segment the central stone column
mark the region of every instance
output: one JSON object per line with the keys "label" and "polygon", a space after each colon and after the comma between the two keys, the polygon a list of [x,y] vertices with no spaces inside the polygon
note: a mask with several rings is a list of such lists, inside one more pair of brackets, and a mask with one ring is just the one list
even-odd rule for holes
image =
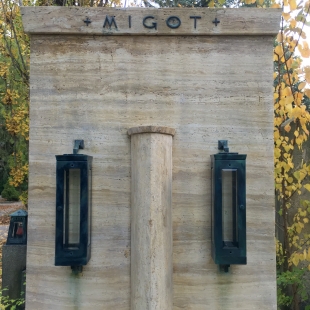
{"label": "central stone column", "polygon": [[171,206],[172,184],[172,140],[175,130],[167,127],[142,126],[129,129],[128,133],[131,137],[131,310],[171,310],[173,302],[172,275],[172,229]]}

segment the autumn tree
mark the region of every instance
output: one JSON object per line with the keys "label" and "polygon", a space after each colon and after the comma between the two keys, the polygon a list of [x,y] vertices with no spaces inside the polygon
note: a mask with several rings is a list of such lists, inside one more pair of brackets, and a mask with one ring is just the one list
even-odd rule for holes
{"label": "autumn tree", "polygon": [[278,288],[278,305],[284,309],[300,309],[302,300],[310,305],[308,293],[304,284],[305,276],[309,278],[310,264],[310,229],[309,225],[310,205],[310,200],[297,198],[304,193],[310,191],[310,160],[304,156],[297,160],[297,152],[304,152],[303,148],[309,140],[310,114],[308,107],[310,75],[310,67],[302,66],[302,59],[310,57],[310,51],[305,30],[309,25],[309,1],[297,5],[296,0],[286,0],[282,3],[283,11],[280,30],[275,42],[274,57],[275,64],[274,81],[274,111],[275,115],[274,122],[275,156],[275,187],[278,203],[277,230],[278,239],[277,244]]}
{"label": "autumn tree", "polygon": [[[1,159],[4,163],[4,168],[8,170],[7,178],[4,185],[3,196],[16,190],[20,196],[19,198],[26,202],[27,198],[28,162],[28,145],[29,123],[28,113],[29,107],[29,47],[28,38],[24,33],[18,3],[7,0],[0,0],[0,103],[1,123],[0,134],[6,138],[1,141],[2,152],[1,153]],[[3,131],[6,130],[6,136]]]}

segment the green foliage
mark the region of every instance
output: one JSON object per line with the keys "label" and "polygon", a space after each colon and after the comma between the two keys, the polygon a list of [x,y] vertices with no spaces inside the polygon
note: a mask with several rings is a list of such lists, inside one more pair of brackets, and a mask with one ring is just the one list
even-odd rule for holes
{"label": "green foliage", "polygon": [[22,291],[21,297],[16,299],[10,299],[8,295],[7,297],[4,293],[4,291],[8,290],[5,287],[4,289],[0,289],[0,310],[15,310],[19,307],[25,304],[25,300],[23,296],[24,294]]}
{"label": "green foliage", "polygon": [[[1,103],[0,104],[0,194],[4,188],[4,186],[8,180],[9,176],[9,172],[8,161],[9,157],[13,152],[13,146],[10,134],[6,131],[5,122],[5,120],[3,116],[3,111]],[[1,89],[1,78],[0,80],[0,91]]]}
{"label": "green foliage", "polygon": [[308,299],[308,293],[305,286],[305,281],[304,283],[303,277],[305,273],[305,269],[300,269],[296,267],[290,271],[286,271],[281,273],[277,275],[277,284],[278,288],[277,293],[278,306],[290,306],[293,302],[293,296],[292,294],[288,294],[286,293],[289,289],[290,286],[296,286],[296,288],[297,292],[300,297],[301,301],[304,301]]}
{"label": "green foliage", "polygon": [[19,193],[16,189],[16,188],[9,184],[9,182],[7,182],[4,187],[3,191],[1,192],[1,196],[9,201],[18,201],[19,199],[20,194]]}

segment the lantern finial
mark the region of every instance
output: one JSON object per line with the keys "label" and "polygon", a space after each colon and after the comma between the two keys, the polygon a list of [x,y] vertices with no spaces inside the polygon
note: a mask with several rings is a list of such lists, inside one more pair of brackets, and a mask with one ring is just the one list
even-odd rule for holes
{"label": "lantern finial", "polygon": [[73,154],[77,154],[79,149],[84,149],[84,140],[74,140],[74,143]]}
{"label": "lantern finial", "polygon": [[218,140],[218,149],[227,153],[229,153],[228,142],[228,140]]}

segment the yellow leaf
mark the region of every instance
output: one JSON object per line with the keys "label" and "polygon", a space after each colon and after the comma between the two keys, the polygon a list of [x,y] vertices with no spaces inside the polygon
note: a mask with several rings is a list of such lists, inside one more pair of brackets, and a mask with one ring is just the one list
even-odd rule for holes
{"label": "yellow leaf", "polygon": [[297,7],[296,0],[289,0],[288,3],[289,1],[290,8],[291,10],[295,10]]}
{"label": "yellow leaf", "polygon": [[291,58],[286,61],[286,65],[289,71],[292,67],[293,63],[293,59]]}
{"label": "yellow leaf", "polygon": [[297,23],[295,19],[292,19],[290,22],[290,24],[291,28],[295,28]]}
{"label": "yellow leaf", "polygon": [[279,42],[279,43],[283,41],[283,33],[279,32],[277,36],[277,42]]}
{"label": "yellow leaf", "polygon": [[279,130],[276,130],[274,133],[274,140],[278,140],[280,135]]}
{"label": "yellow leaf", "polygon": [[281,154],[280,148],[279,150],[278,148],[274,150],[274,154],[275,158],[279,158]]}
{"label": "yellow leaf", "polygon": [[303,218],[304,223],[308,223],[309,221],[309,219],[307,218]]}
{"label": "yellow leaf", "polygon": [[310,184],[305,184],[304,187],[305,188],[309,191],[310,191]]}
{"label": "yellow leaf", "polygon": [[303,43],[298,45],[298,49],[302,57],[307,58],[309,58],[310,56],[310,51],[309,46],[307,42],[308,41],[304,41]]}
{"label": "yellow leaf", "polygon": [[[308,84],[309,83],[310,85],[310,72],[306,72],[305,74],[305,78]],[[306,96],[310,97],[308,95]],[[309,95],[309,92],[307,92],[308,93]]]}
{"label": "yellow leaf", "polygon": [[299,171],[295,171],[293,174],[294,176],[297,180],[298,181],[300,181],[300,172]]}
{"label": "yellow leaf", "polygon": [[300,34],[300,36],[304,39],[306,39],[306,34],[303,30]]}
{"label": "yellow leaf", "polygon": [[283,17],[287,22],[290,18],[290,13],[285,13],[283,11],[282,15]]}
{"label": "yellow leaf", "polygon": [[292,183],[293,182],[293,178],[292,177],[288,177],[287,179],[288,183]]}
{"label": "yellow leaf", "polygon": [[298,85],[298,89],[301,90],[306,86],[306,82],[303,82]]}
{"label": "yellow leaf", "polygon": [[[292,95],[288,95],[284,100],[286,105],[292,103],[294,101],[294,97]],[[289,92],[291,93],[290,87],[289,89],[289,86],[288,88],[290,91]]]}
{"label": "yellow leaf", "polygon": [[283,50],[281,45],[277,45],[275,48],[274,52],[279,56],[281,57],[283,54]]}
{"label": "yellow leaf", "polygon": [[291,130],[291,126],[290,125],[286,125],[284,128],[285,131],[288,132]]}
{"label": "yellow leaf", "polygon": [[294,134],[296,138],[299,136],[299,133],[296,129],[294,133]]}
{"label": "yellow leaf", "polygon": [[279,139],[275,141],[277,147],[280,147],[281,144],[283,139],[282,138],[281,136]]}
{"label": "yellow leaf", "polygon": [[286,112],[288,113],[288,116],[290,116],[293,108],[292,105],[292,103],[289,103],[285,105]]}
{"label": "yellow leaf", "polygon": [[285,96],[291,96],[292,94],[291,88],[289,87],[285,87],[282,92],[282,95]]}
{"label": "yellow leaf", "polygon": [[[290,145],[285,145],[283,146],[286,152],[289,152],[291,148]],[[288,154],[284,154],[285,157],[287,158],[289,155]]]}
{"label": "yellow leaf", "polygon": [[[299,212],[300,216],[305,217],[307,213],[307,211],[305,210],[303,211],[301,211]],[[302,209],[300,208],[299,208],[300,210]]]}
{"label": "yellow leaf", "polygon": [[291,260],[292,260],[292,262],[296,267],[298,265],[299,261],[299,257],[296,255],[294,255]]}

